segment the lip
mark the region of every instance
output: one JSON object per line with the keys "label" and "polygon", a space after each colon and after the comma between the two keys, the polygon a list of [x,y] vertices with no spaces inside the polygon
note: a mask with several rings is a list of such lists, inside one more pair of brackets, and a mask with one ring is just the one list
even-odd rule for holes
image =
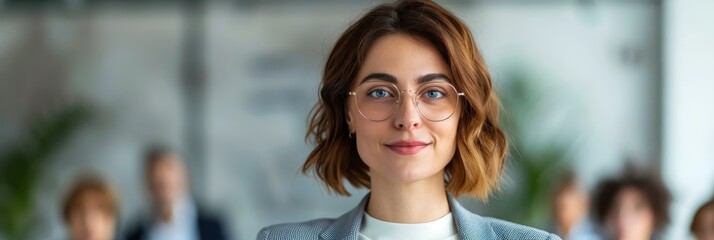
{"label": "lip", "polygon": [[384,145],[392,151],[398,154],[403,155],[412,155],[418,153],[432,143],[412,140],[401,140]]}

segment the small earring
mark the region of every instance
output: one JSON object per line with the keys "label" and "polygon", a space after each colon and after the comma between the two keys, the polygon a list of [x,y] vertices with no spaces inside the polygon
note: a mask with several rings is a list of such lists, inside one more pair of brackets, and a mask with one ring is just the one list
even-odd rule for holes
{"label": "small earring", "polygon": [[351,132],[348,134],[348,136],[350,139],[354,139],[355,133]]}

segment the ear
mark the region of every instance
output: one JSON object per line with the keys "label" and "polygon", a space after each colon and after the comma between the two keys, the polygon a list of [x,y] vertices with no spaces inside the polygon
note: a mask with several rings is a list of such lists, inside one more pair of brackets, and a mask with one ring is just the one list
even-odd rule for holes
{"label": "ear", "polygon": [[346,122],[348,126],[349,130],[349,133],[353,133],[355,131],[353,125],[353,119],[352,115],[348,110],[346,113]]}

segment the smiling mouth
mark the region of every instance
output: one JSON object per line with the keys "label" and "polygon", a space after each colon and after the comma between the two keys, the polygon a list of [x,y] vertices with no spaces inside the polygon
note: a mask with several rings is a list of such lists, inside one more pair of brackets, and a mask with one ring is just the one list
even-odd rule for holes
{"label": "smiling mouth", "polygon": [[409,142],[399,141],[401,142],[397,142],[390,144],[385,144],[385,146],[389,148],[392,151],[400,155],[411,155],[415,154],[419,152],[423,149],[427,147],[431,143],[419,142]]}

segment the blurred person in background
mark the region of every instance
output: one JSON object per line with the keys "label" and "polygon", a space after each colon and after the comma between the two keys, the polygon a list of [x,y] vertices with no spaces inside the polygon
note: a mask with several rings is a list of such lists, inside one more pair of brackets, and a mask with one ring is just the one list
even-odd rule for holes
{"label": "blurred person in background", "polygon": [[696,212],[693,218],[690,228],[691,233],[695,236],[697,240],[714,240],[714,198],[713,198],[702,205]]}
{"label": "blurred person in background", "polygon": [[538,239],[560,239],[555,235],[533,228],[474,214],[460,205],[454,196],[465,195],[477,197],[485,201],[491,192],[498,188],[507,150],[507,139],[499,125],[499,101],[485,64],[466,25],[450,12],[432,1],[410,0],[380,5],[371,10],[349,27],[337,41],[327,60],[321,84],[320,98],[312,113],[307,135],[317,143],[303,165],[303,173],[313,171],[332,192],[349,197],[343,181],[372,190],[354,209],[337,218],[268,226],[259,232],[257,239]]}
{"label": "blurred person in background", "polygon": [[577,240],[585,240],[600,239],[596,232],[588,215],[589,207],[589,202],[587,192],[580,186],[574,173],[568,172],[556,186],[553,196],[553,205],[552,207],[554,219],[554,231],[564,239]]}
{"label": "blurred person in background", "polygon": [[71,240],[110,240],[115,238],[115,231],[117,223],[118,203],[118,199],[116,194],[112,187],[103,179],[92,175],[86,175],[78,179],[71,187],[62,204],[62,216]]}
{"label": "blurred person in background", "polygon": [[630,240],[636,240],[655,239],[656,235],[669,223],[669,212],[668,208],[671,200],[670,194],[661,179],[650,174],[638,173],[633,166],[627,166],[623,174],[617,178],[607,179],[597,185],[593,198],[594,214],[595,218],[604,230],[603,234],[607,239]]}
{"label": "blurred person in background", "polygon": [[187,171],[182,159],[174,152],[162,147],[154,147],[147,151],[145,157],[145,175],[152,206],[151,214],[140,221],[127,233],[127,239],[132,240],[220,240],[227,239],[223,226],[219,219],[207,213],[194,202],[189,193]]}

